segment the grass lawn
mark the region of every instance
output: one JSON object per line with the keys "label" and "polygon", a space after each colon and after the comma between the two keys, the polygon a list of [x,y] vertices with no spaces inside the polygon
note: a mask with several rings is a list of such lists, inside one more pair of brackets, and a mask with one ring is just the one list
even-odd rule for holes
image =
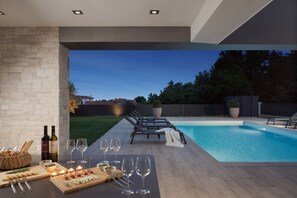
{"label": "grass lawn", "polygon": [[90,145],[94,142],[120,121],[123,117],[107,116],[92,116],[88,117],[71,117],[70,120],[70,138],[72,139],[83,138],[87,138],[88,142],[88,145]]}

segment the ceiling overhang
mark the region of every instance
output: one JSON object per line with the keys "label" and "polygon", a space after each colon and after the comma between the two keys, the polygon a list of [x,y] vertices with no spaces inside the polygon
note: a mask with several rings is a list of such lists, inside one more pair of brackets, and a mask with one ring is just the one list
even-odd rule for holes
{"label": "ceiling overhang", "polygon": [[208,43],[217,44],[224,40],[228,36],[251,18],[269,4],[272,0],[214,0],[210,1],[206,1],[191,26],[191,42]]}
{"label": "ceiling overhang", "polygon": [[[114,42],[118,43],[133,42],[145,43],[149,42],[156,43],[175,43],[179,42],[184,43],[228,44],[228,41],[233,44],[276,44],[289,46],[297,44],[297,34],[296,25],[291,25],[293,29],[285,24],[297,24],[297,19],[290,15],[296,16],[296,6],[297,4],[295,0],[182,0],[168,0],[164,1],[156,0],[145,1],[133,0],[127,0],[124,2],[115,0],[50,0],[0,0],[0,9],[5,15],[0,15],[0,27],[60,27],[60,40],[64,43],[92,43],[107,43]],[[257,35],[253,35],[253,31],[241,28],[244,27],[254,27],[253,25],[245,26],[248,22],[253,21],[253,24],[259,24],[254,21],[265,21],[266,23],[261,25],[269,27],[269,33],[263,27],[260,33],[257,33],[262,36],[256,39]],[[260,13],[277,13],[278,20],[274,17],[276,24],[273,25],[267,24],[267,20],[261,20],[264,18],[272,17],[272,15]],[[283,8],[280,15],[278,8],[286,6],[289,2],[292,8],[286,13]],[[160,10],[160,14],[152,16],[148,12],[152,9],[156,9]],[[84,14],[78,16],[74,15],[72,10],[82,10]],[[236,34],[237,30],[241,30],[241,34]],[[290,34],[282,34],[290,30]],[[267,39],[262,35],[268,34]],[[272,31],[277,28],[279,31]],[[279,39],[280,34],[283,38]],[[245,42],[247,37],[249,41]],[[246,34],[252,35],[248,37]]]}

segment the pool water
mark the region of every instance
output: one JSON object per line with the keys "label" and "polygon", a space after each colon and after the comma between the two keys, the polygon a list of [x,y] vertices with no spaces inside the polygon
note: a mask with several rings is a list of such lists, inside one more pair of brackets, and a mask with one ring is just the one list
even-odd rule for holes
{"label": "pool water", "polygon": [[182,131],[218,161],[221,162],[297,162],[297,135],[290,131],[286,132],[284,129],[280,130],[267,126],[254,124],[243,123],[242,125],[213,126],[211,125],[206,126],[202,125],[185,125],[179,124],[175,126]]}

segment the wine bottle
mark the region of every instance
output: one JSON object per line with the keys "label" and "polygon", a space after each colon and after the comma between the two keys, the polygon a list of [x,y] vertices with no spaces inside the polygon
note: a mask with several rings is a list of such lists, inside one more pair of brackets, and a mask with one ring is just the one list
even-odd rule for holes
{"label": "wine bottle", "polygon": [[55,134],[55,126],[52,126],[52,132],[50,140],[49,139],[50,144],[50,148],[49,155],[50,153],[50,158],[53,162],[57,162],[58,158],[58,139],[56,135]]}
{"label": "wine bottle", "polygon": [[41,140],[41,159],[44,160],[48,160],[49,158],[49,141],[50,137],[48,135],[48,127],[46,126],[44,126],[44,135]]}

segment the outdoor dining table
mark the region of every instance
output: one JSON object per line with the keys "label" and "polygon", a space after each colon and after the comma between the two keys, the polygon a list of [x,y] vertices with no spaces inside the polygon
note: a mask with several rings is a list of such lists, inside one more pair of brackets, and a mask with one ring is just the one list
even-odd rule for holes
{"label": "outdoor dining table", "polygon": [[[32,181],[29,182],[33,190],[29,191],[26,187],[26,192],[22,193],[19,187],[15,184],[18,193],[14,195],[10,186],[4,188],[0,188],[0,197],[3,198],[19,197],[26,198],[33,198],[37,197],[42,198],[51,198],[62,197],[81,198],[104,197],[108,198],[109,197],[113,198],[128,197],[135,198],[139,197],[152,198],[160,198],[160,193],[159,189],[154,156],[152,155],[148,155],[151,160],[151,171],[149,175],[145,177],[145,188],[150,190],[150,193],[146,195],[142,195],[135,193],[129,196],[121,193],[121,188],[113,181],[106,182],[72,192],[64,194],[51,182],[49,178],[45,178]],[[142,184],[141,177],[137,175],[135,170],[133,174],[130,178],[134,185],[131,186],[131,189],[140,189]],[[97,156],[92,156],[88,158],[87,168],[95,167],[97,163],[103,160],[102,154]],[[33,155],[31,165],[37,165],[41,158],[37,155]],[[67,157],[63,157],[59,156],[59,160],[58,163],[66,167],[67,167],[66,161]],[[135,160],[138,155],[118,155],[117,158],[119,161],[125,157],[131,157]],[[114,155],[107,155],[105,159],[111,161],[114,159]],[[120,167],[119,163],[117,166],[118,170]]]}

